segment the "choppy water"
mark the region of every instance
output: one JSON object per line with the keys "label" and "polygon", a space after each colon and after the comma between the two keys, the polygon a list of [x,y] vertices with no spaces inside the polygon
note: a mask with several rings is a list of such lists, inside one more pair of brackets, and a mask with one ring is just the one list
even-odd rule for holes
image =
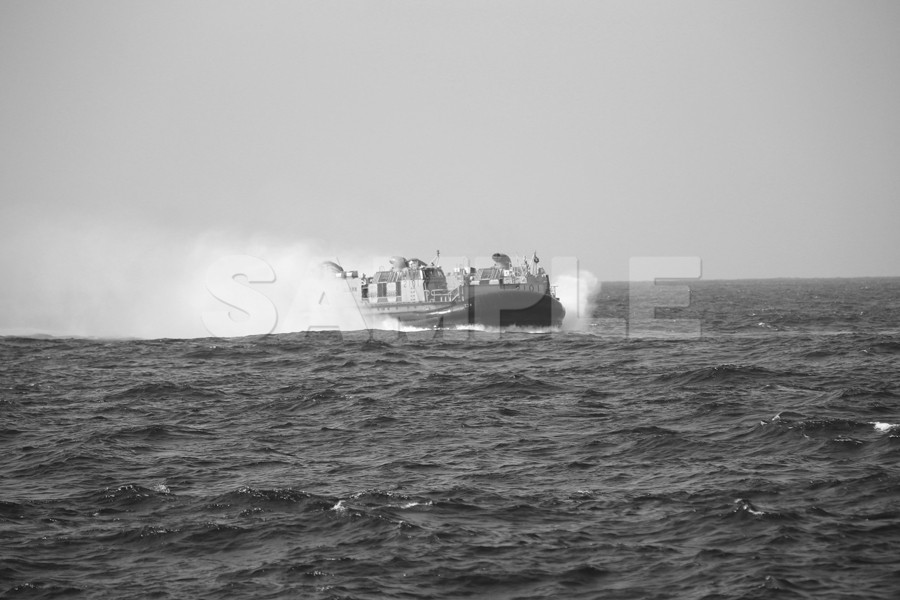
{"label": "choppy water", "polygon": [[0,593],[3,597],[180,598],[897,598],[900,587],[900,280],[705,282],[695,285],[691,307],[657,315],[700,319],[701,337],[663,340],[623,337],[607,324],[627,315],[624,289],[604,288],[595,327],[588,333],[447,335],[411,334],[402,339],[383,332],[296,334],[261,338],[133,341],[0,338]]}

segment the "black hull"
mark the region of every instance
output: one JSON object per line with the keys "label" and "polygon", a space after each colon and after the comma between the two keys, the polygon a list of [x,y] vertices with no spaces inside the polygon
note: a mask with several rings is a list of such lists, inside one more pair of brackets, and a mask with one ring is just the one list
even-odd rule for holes
{"label": "black hull", "polygon": [[370,305],[368,312],[373,315],[385,316],[397,319],[404,326],[423,328],[446,329],[476,326],[499,329],[515,327],[536,328],[559,327],[565,315],[565,309],[556,298],[543,293],[523,291],[492,291],[479,294],[477,293],[465,301],[437,305],[433,304],[422,306],[411,304],[387,306]]}

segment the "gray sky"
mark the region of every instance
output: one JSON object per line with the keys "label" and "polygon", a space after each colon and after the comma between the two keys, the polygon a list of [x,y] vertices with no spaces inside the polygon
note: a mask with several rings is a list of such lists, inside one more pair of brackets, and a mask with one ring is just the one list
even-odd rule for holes
{"label": "gray sky", "polygon": [[62,2],[5,0],[0,7],[0,263],[6,276],[0,330],[21,327],[72,332],[72,314],[87,320],[79,332],[129,334],[129,321],[149,311],[162,321],[174,298],[192,294],[205,266],[220,252],[287,252],[299,244],[330,256],[448,255],[485,257],[496,251],[574,257],[599,280],[625,280],[631,256],[700,256],[704,278],[899,276],[900,171],[900,3],[892,1],[503,2]]}

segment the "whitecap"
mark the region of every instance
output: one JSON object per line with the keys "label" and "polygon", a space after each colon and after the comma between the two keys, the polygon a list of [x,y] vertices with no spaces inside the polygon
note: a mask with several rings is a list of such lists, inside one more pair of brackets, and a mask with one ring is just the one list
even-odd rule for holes
{"label": "whitecap", "polygon": [[882,432],[886,432],[894,428],[896,428],[899,426],[897,424],[893,424],[882,422],[869,422],[873,426],[876,431]]}
{"label": "whitecap", "polygon": [[742,498],[739,498],[734,501],[734,505],[737,505],[733,512],[743,511],[756,516],[761,516],[766,514],[766,512],[758,509],[750,502]]}

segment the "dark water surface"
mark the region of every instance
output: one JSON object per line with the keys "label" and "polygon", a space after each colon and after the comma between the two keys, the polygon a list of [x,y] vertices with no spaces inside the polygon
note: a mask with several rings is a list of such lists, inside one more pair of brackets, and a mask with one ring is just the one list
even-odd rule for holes
{"label": "dark water surface", "polygon": [[692,305],[657,316],[699,319],[701,337],[666,339],[626,338],[612,324],[627,314],[624,288],[604,287],[594,327],[588,333],[449,333],[437,340],[429,332],[398,337],[387,332],[295,334],[260,338],[132,341],[0,338],[0,593],[1,597],[180,598],[898,598],[900,584],[900,279],[703,282],[693,286]]}

